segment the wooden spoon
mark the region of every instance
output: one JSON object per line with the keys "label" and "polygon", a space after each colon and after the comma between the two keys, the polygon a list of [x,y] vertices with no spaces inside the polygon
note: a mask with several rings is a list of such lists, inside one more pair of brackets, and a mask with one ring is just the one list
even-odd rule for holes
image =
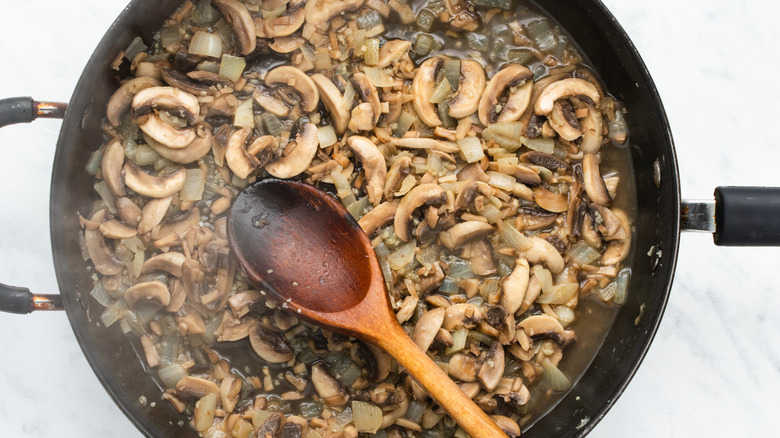
{"label": "wooden spoon", "polygon": [[369,239],[345,208],[332,196],[310,185],[291,181],[266,179],[248,187],[239,194],[232,205],[227,224],[229,240],[237,258],[258,290],[277,297],[283,308],[319,326],[377,345],[395,358],[457,422],[471,437],[507,437],[502,431],[409,337],[397,321],[389,302],[381,269]]}

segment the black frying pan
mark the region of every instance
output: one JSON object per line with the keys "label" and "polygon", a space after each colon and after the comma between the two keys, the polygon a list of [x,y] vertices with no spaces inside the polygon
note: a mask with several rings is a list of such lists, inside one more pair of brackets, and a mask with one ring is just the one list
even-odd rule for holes
{"label": "black frying pan", "polygon": [[[599,354],[581,380],[556,408],[533,427],[526,436],[585,435],[607,411],[633,374],[649,346],[665,305],[674,272],[680,228],[681,206],[677,168],[671,137],[664,113],[652,82],[639,57],[620,28],[600,3],[593,1],[568,2],[564,5],[552,0],[540,2],[578,41],[601,74],[607,88],[629,107],[630,117],[631,126],[639,210],[635,248],[657,247],[661,257],[648,257],[638,254],[628,301],[621,311]],[[144,376],[138,361],[117,329],[106,331],[88,322],[89,312],[93,319],[100,313],[85,299],[92,283],[78,254],[76,211],[84,211],[92,199],[91,181],[82,169],[89,154],[101,143],[100,119],[89,114],[100,114],[116,84],[106,64],[138,34],[147,39],[173,9],[178,0],[152,2],[134,1],[109,31],[96,50],[75,91],[60,134],[52,177],[51,214],[53,251],[63,303],[85,355],[103,384],[122,409],[144,434],[151,436],[195,436],[189,429],[170,425],[171,412],[164,403],[156,409],[145,409],[137,403],[139,395],[159,394],[159,390]],[[0,121],[12,122],[29,121],[35,117],[31,100],[13,100],[0,103]],[[752,243],[741,225],[729,230],[727,219],[721,218],[719,238],[722,243]],[[4,297],[3,304],[25,312],[30,302],[26,291],[18,291]],[[737,220],[769,217],[765,214],[746,214],[738,208]],[[725,190],[726,200],[743,200],[744,194]],[[635,318],[644,303],[643,318],[635,325]],[[777,243],[778,233],[768,230],[768,238]],[[750,189],[749,194],[765,194],[766,190]],[[778,211],[777,204],[762,203],[773,211]],[[661,175],[661,186],[654,184],[657,172]],[[591,420],[577,430],[586,417]],[[759,239],[761,243],[771,243],[766,239]]]}

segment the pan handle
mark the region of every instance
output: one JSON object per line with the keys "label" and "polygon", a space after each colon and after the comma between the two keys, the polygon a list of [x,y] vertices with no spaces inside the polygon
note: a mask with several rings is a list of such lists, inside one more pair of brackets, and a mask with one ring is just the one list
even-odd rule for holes
{"label": "pan handle", "polygon": [[715,244],[719,246],[780,246],[780,188],[760,187],[718,187],[715,191],[715,200],[699,201],[685,200],[682,206],[682,230],[687,231],[699,231],[712,232]]}
{"label": "pan handle", "polygon": [[0,127],[20,123],[28,123],[38,118],[63,118],[67,108],[67,104],[54,102],[39,102],[34,100],[30,97],[16,97],[12,98],[0,99]]}
{"label": "pan handle", "polygon": [[[51,102],[39,102],[29,97],[16,97],[14,98],[0,99],[0,127],[20,123],[28,123],[38,118],[63,118],[68,104]],[[26,314],[36,310],[63,310],[63,305],[60,295],[41,295],[33,294],[29,289],[11,286],[0,283],[0,311],[21,314]]]}

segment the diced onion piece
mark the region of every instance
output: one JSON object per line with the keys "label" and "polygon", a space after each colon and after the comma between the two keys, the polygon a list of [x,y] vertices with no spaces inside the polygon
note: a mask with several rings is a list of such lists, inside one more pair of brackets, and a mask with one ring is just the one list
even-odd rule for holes
{"label": "diced onion piece", "polygon": [[214,34],[203,31],[198,31],[193,36],[188,49],[190,54],[218,58],[222,56],[222,37],[218,34]]}
{"label": "diced onion piece", "polygon": [[533,242],[516,229],[509,223],[504,222],[499,224],[499,237],[509,246],[520,252],[526,251],[533,247]]}
{"label": "diced onion piece", "polygon": [[195,169],[186,169],[186,178],[185,183],[181,191],[180,199],[183,201],[198,201],[202,199],[202,195],[205,187],[205,173],[202,169],[197,168]]}
{"label": "diced onion piece", "polygon": [[136,148],[134,156],[134,161],[140,166],[147,166],[153,164],[161,158],[161,155],[149,146],[145,144],[139,144]]}
{"label": "diced onion piece", "polygon": [[452,347],[447,348],[445,352],[448,355],[455,353],[464,349],[465,347],[467,337],[469,333],[469,330],[465,328],[461,328],[452,332],[453,343]]}
{"label": "diced onion piece", "polygon": [[460,289],[457,282],[454,278],[450,276],[446,276],[439,287],[438,291],[445,294],[452,294],[457,293]]}
{"label": "diced onion piece", "polygon": [[485,172],[490,178],[488,184],[499,189],[511,192],[516,182],[515,178],[513,176],[493,171],[487,171]]}
{"label": "diced onion piece", "polygon": [[579,290],[579,285],[576,283],[565,283],[557,285],[551,287],[548,292],[543,292],[536,300],[537,303],[544,304],[564,304],[570,301]]}
{"label": "diced onion piece", "polygon": [[562,305],[558,305],[553,308],[553,311],[558,315],[558,319],[562,326],[565,327],[569,326],[575,319],[574,311],[570,308]]}
{"label": "diced onion piece", "polygon": [[563,391],[569,389],[571,386],[571,382],[568,377],[555,366],[550,360],[545,358],[541,365],[542,365],[543,373],[540,381],[550,389],[556,391]]}
{"label": "diced onion piece", "polygon": [[377,65],[379,61],[379,40],[376,38],[370,38],[364,41],[364,45],[366,49],[364,56],[364,60],[365,64],[370,66]]}
{"label": "diced onion piece", "polygon": [[213,424],[216,410],[218,395],[214,393],[209,393],[196,402],[193,414],[193,418],[195,427],[199,432],[203,432],[210,428]]}
{"label": "diced onion piece", "polygon": [[223,54],[220,65],[219,74],[235,82],[240,78],[246,66],[246,60],[242,57],[238,57],[226,54]]}
{"label": "diced onion piece", "polygon": [[250,98],[243,101],[236,109],[234,119],[234,126],[245,128],[254,129],[255,125],[254,119],[253,106],[254,99]]}
{"label": "diced onion piece", "polygon": [[261,9],[261,13],[264,20],[272,20],[281,16],[287,9],[287,2],[285,2],[275,9],[271,10],[267,10]]}
{"label": "diced onion piece", "polygon": [[387,69],[374,68],[370,67],[365,67],[364,72],[371,83],[376,87],[391,87],[395,86],[400,85],[399,81],[395,80]]}
{"label": "diced onion piece", "polygon": [[355,88],[350,81],[345,88],[344,94],[342,97],[342,102],[344,106],[348,108],[352,108],[352,104],[353,104],[356,92]]}
{"label": "diced onion piece", "polygon": [[471,267],[471,263],[467,261],[454,256],[450,256],[446,261],[448,266],[450,270],[449,275],[454,278],[459,280],[462,279],[470,279],[476,277]]}
{"label": "diced onion piece", "polygon": [[487,204],[484,208],[479,214],[486,219],[491,224],[495,224],[501,217],[501,211],[492,204]]}
{"label": "diced onion piece", "polygon": [[141,38],[137,36],[131,42],[125,50],[125,56],[128,60],[132,61],[139,53],[144,52],[148,50],[148,46],[146,46]]}
{"label": "diced onion piece", "polygon": [[336,143],[337,143],[338,139],[334,128],[330,125],[318,127],[318,136],[320,148],[326,148]]}
{"label": "diced onion piece", "polygon": [[393,135],[396,137],[402,137],[405,133],[409,131],[416,118],[413,114],[406,111],[402,110],[400,115],[395,123],[395,125],[393,128]]}
{"label": "diced onion piece", "polygon": [[414,259],[416,244],[416,240],[411,240],[410,242],[403,245],[387,256],[387,261],[392,270],[399,271],[410,264]]}
{"label": "diced onion piece", "polygon": [[167,388],[175,388],[177,383],[184,377],[188,375],[187,370],[178,364],[162,365],[158,370],[158,374],[160,379]]}
{"label": "diced onion piece", "polygon": [[108,187],[105,181],[101,181],[94,185],[95,191],[99,194],[105,205],[113,215],[117,213],[115,203],[115,198]]}
{"label": "diced onion piece", "polygon": [[104,307],[108,307],[114,301],[108,292],[103,286],[101,282],[97,282],[90,293],[90,295]]}
{"label": "diced onion piece", "polygon": [[417,400],[413,400],[410,404],[404,417],[414,423],[419,423],[421,419],[426,407],[426,403]]}
{"label": "diced onion piece", "polygon": [[182,40],[181,25],[177,23],[169,26],[163,26],[159,32],[161,45],[165,48],[167,48],[181,41]]}
{"label": "diced onion piece", "polygon": [[371,205],[367,196],[366,196],[358,200],[350,204],[351,205],[346,206],[348,211],[355,220],[360,220],[366,213],[369,206]]}
{"label": "diced onion piece", "polygon": [[567,251],[567,255],[572,262],[584,265],[590,265],[601,257],[599,251],[592,247],[585,241],[580,241],[570,247]]}
{"label": "diced onion piece", "polygon": [[555,147],[555,143],[553,139],[538,138],[532,139],[521,137],[522,144],[530,149],[541,152],[549,154],[553,154]]}
{"label": "diced onion piece", "polygon": [[382,421],[382,410],[374,404],[358,401],[352,401],[351,405],[352,407],[354,425],[358,432],[365,433],[375,433],[381,425]]}
{"label": "diced onion piece", "polygon": [[517,140],[521,137],[523,129],[523,124],[519,122],[500,122],[489,125],[485,130],[490,134],[508,138],[509,139]]}
{"label": "diced onion piece", "polygon": [[534,274],[537,278],[541,285],[542,293],[547,293],[551,292],[553,285],[553,281],[552,276],[549,270],[545,269],[539,269],[534,272]]}
{"label": "diced onion piece", "polygon": [[331,174],[331,178],[336,188],[337,192],[337,196],[342,200],[342,204],[347,206],[357,201],[352,191],[352,189],[346,177],[338,170],[334,170]]}
{"label": "diced onion piece", "polygon": [[100,168],[102,163],[103,151],[101,150],[96,150],[91,154],[86,166],[86,171],[90,176],[94,176]]}
{"label": "diced onion piece", "polygon": [[120,299],[108,306],[100,316],[101,321],[105,327],[109,327],[119,320],[123,318],[126,314],[127,308],[125,301]]}
{"label": "diced onion piece", "polygon": [[445,76],[436,86],[433,93],[429,99],[430,103],[439,104],[445,101],[452,93],[452,89],[449,82]]}
{"label": "diced onion piece", "polygon": [[466,137],[457,141],[457,142],[465,159],[468,163],[473,163],[482,160],[485,156],[483,149],[482,143],[478,137]]}
{"label": "diced onion piece", "polygon": [[627,123],[623,114],[620,110],[615,110],[615,118],[609,122],[608,126],[609,134],[609,138],[614,141],[620,144],[624,144],[629,134],[628,129]]}
{"label": "diced onion piece", "polygon": [[629,283],[631,271],[627,268],[624,268],[618,275],[614,282],[616,286],[616,290],[613,299],[613,304],[621,305],[625,303],[627,295],[628,283]]}

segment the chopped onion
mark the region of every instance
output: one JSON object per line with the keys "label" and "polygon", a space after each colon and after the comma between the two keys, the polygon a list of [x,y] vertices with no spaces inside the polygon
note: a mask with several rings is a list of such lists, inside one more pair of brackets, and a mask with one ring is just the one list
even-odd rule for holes
{"label": "chopped onion", "polygon": [[102,164],[103,150],[96,150],[91,154],[89,159],[86,165],[86,171],[90,176],[94,176],[100,168]]}
{"label": "chopped onion", "polygon": [[97,282],[89,294],[104,307],[107,307],[112,304],[113,300],[108,291],[103,287],[102,282]]}
{"label": "chopped onion", "polygon": [[337,196],[342,200],[342,204],[347,206],[357,201],[352,191],[352,189],[346,177],[338,170],[334,170],[331,174],[331,178],[335,187],[337,191]]}
{"label": "chopped onion", "polygon": [[539,19],[529,22],[526,26],[527,33],[534,41],[539,51],[544,52],[551,50],[556,46],[557,42],[556,37],[553,33],[549,20],[545,19]]}
{"label": "chopped onion", "polygon": [[533,247],[532,241],[526,237],[509,223],[501,222],[499,225],[499,236],[505,243],[519,252],[523,252],[528,250]]}
{"label": "chopped onion", "polygon": [[180,199],[183,201],[198,201],[202,199],[202,195],[205,187],[205,172],[199,168],[194,169],[186,169],[186,178],[185,183],[181,191]]}
{"label": "chopped onion", "polygon": [[364,41],[365,50],[364,59],[365,64],[370,66],[377,65],[379,61],[379,40],[376,38],[370,38]]}
{"label": "chopped onion", "polygon": [[574,311],[570,308],[562,305],[557,306],[553,307],[553,311],[558,315],[558,319],[562,326],[565,327],[569,326],[575,319]]}
{"label": "chopped onion", "polygon": [[108,187],[105,181],[101,181],[94,185],[94,188],[101,198],[106,206],[112,214],[116,214],[117,212],[115,204],[115,198]]}
{"label": "chopped onion", "polygon": [[400,85],[400,82],[394,79],[393,77],[387,69],[374,68],[370,67],[365,67],[364,72],[371,83],[376,87],[391,87]]}
{"label": "chopped onion", "polygon": [[466,340],[469,334],[469,330],[465,328],[461,328],[452,332],[453,346],[446,349],[445,354],[449,355],[462,350],[465,348]]}
{"label": "chopped onion", "polygon": [[404,110],[402,110],[400,115],[394,125],[393,130],[393,135],[396,137],[401,137],[409,130],[416,119],[415,115]]}
{"label": "chopped onion", "polygon": [[387,261],[392,270],[398,271],[410,264],[414,259],[416,244],[416,240],[411,240],[410,242],[403,245],[392,253],[387,256]]}
{"label": "chopped onion", "polygon": [[242,57],[236,57],[225,53],[222,57],[219,72],[219,74],[235,82],[240,78],[246,66],[246,60]]}
{"label": "chopped onion", "polygon": [[482,212],[479,213],[481,216],[487,219],[488,223],[493,224],[497,223],[499,219],[500,220],[502,212],[492,204],[486,204]]}
{"label": "chopped onion", "polygon": [[203,31],[197,31],[192,38],[188,50],[190,54],[218,58],[222,56],[222,37],[218,34],[214,34]]}
{"label": "chopped onion", "polygon": [[416,400],[412,400],[409,406],[405,415],[405,418],[415,423],[419,423],[426,408],[427,404]]}
{"label": "chopped onion", "polygon": [[[354,87],[350,81],[345,88],[344,94],[342,97],[342,102],[344,106],[348,108],[352,108],[352,105],[355,99],[356,91]],[[369,78],[370,80],[370,75]]]}
{"label": "chopped onion", "polygon": [[100,316],[101,321],[105,327],[109,327],[119,320],[125,317],[126,312],[127,308],[125,301],[120,299],[108,306]]}
{"label": "chopped onion", "polygon": [[471,268],[471,263],[458,257],[454,256],[450,256],[445,260],[450,270],[449,275],[457,280],[474,278],[475,274]]}
{"label": "chopped onion", "polygon": [[264,20],[272,20],[281,16],[287,9],[287,2],[285,2],[275,9],[271,10],[267,10],[261,9],[261,13]]}
{"label": "chopped onion", "polygon": [[451,294],[457,293],[460,289],[456,280],[450,276],[446,276],[439,287],[438,291],[448,295]]}
{"label": "chopped onion", "polygon": [[151,165],[161,158],[161,155],[149,146],[145,144],[139,144],[136,148],[134,156],[134,161],[140,166],[146,166]]}
{"label": "chopped onion", "polygon": [[541,269],[534,271],[534,275],[537,279],[541,285],[542,293],[547,293],[551,292],[553,285],[553,281],[551,273],[548,269]]}
{"label": "chopped onion", "polygon": [[461,59],[445,59],[442,69],[443,69],[445,78],[447,79],[452,89],[452,91],[456,91],[458,88],[460,80],[461,66]]}
{"label": "chopped onion", "polygon": [[146,46],[141,38],[137,36],[131,42],[125,50],[124,54],[127,59],[131,61],[140,53],[148,50],[148,46]]}
{"label": "chopped onion", "polygon": [[630,278],[631,272],[629,268],[624,268],[618,275],[614,281],[616,288],[615,294],[613,298],[613,302],[618,305],[623,305],[626,301],[628,285]]}
{"label": "chopped onion", "polygon": [[457,142],[465,159],[468,163],[473,163],[482,160],[485,156],[483,149],[482,143],[478,137],[466,137],[457,141]]}
{"label": "chopped onion", "polygon": [[445,101],[452,94],[452,89],[449,82],[446,77],[437,84],[435,88],[433,93],[429,99],[430,103],[439,104]]}
{"label": "chopped onion", "polygon": [[564,283],[558,285],[552,286],[547,292],[543,292],[536,300],[537,303],[544,304],[564,304],[570,301],[579,290],[579,283]]}
{"label": "chopped onion", "polygon": [[367,212],[368,207],[370,206],[370,202],[367,196],[364,197],[346,206],[347,209],[351,215],[355,220],[360,220]]}
{"label": "chopped onion", "polygon": [[521,137],[523,129],[523,124],[519,122],[500,122],[489,125],[485,130],[490,134],[504,137],[508,139],[518,140]]}
{"label": "chopped onion", "polygon": [[255,125],[254,120],[254,116],[253,107],[254,99],[248,98],[238,105],[235,112],[234,121],[234,126],[245,128],[254,129]]}
{"label": "chopped onion", "polygon": [[484,172],[490,177],[488,184],[499,189],[511,192],[516,182],[515,178],[511,175],[504,174],[499,172],[491,171]]}
{"label": "chopped onion", "polygon": [[621,145],[625,143],[629,134],[628,129],[627,123],[623,114],[620,109],[616,109],[614,119],[610,121],[608,125],[609,131],[609,138],[615,142]]}
{"label": "chopped onion", "polygon": [[184,377],[188,375],[188,374],[185,368],[178,364],[171,364],[169,365],[162,365],[158,370],[158,375],[163,383],[167,388],[175,388],[177,383]]}
{"label": "chopped onion", "polygon": [[521,137],[522,144],[530,149],[548,154],[552,154],[554,151],[555,143],[553,139],[537,138],[533,139]]}
{"label": "chopped onion", "polygon": [[166,26],[162,27],[159,32],[161,45],[165,48],[167,48],[181,41],[183,36],[182,36],[180,24],[173,24],[175,25]]}
{"label": "chopped onion", "polygon": [[328,125],[324,126],[318,127],[318,137],[320,145],[320,148],[325,148],[337,143],[338,139],[335,130],[332,125]]}
{"label": "chopped onion", "polygon": [[541,365],[542,365],[543,373],[540,381],[545,384],[549,389],[556,391],[563,391],[569,389],[571,386],[571,382],[568,377],[549,361],[551,360],[545,358]]}
{"label": "chopped onion", "polygon": [[584,265],[590,265],[601,257],[599,251],[592,247],[591,247],[586,241],[580,241],[570,247],[567,251],[567,256],[572,262]]}
{"label": "chopped onion", "polygon": [[351,403],[354,425],[358,432],[374,434],[381,426],[383,415],[382,410],[374,404],[353,400]]}

